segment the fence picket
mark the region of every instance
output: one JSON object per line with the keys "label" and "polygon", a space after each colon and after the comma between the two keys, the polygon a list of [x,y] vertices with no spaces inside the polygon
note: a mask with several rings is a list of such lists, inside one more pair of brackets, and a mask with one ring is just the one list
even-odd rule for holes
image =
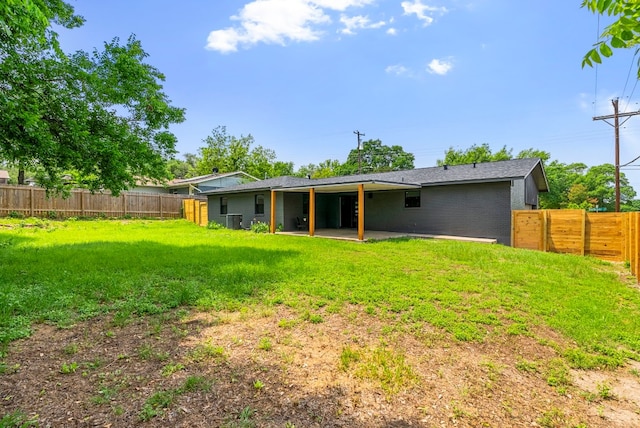
{"label": "fence picket", "polygon": [[48,217],[54,215],[58,218],[77,217],[96,217],[100,216],[117,217],[127,216],[136,217],[165,218],[182,218],[182,201],[193,196],[135,192],[124,192],[121,197],[114,197],[109,192],[92,194],[86,190],[72,190],[68,198],[52,197],[47,199],[45,190],[37,187],[27,186],[0,185],[0,218],[14,214],[12,213],[30,217]]}
{"label": "fence picket", "polygon": [[523,210],[512,212],[512,246],[517,248],[540,249],[544,251],[585,255],[612,261],[628,262],[634,275],[640,280],[640,213],[588,213],[583,210],[541,210],[537,211]]}

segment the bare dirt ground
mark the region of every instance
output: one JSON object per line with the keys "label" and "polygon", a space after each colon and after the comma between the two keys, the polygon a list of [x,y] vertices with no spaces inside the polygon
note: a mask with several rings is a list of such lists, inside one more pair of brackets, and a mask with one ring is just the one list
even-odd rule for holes
{"label": "bare dirt ground", "polygon": [[567,371],[567,383],[562,387],[548,385],[549,373],[563,364],[554,347],[546,343],[567,344],[563,338],[551,331],[536,331],[534,337],[492,334],[482,343],[455,342],[447,335],[429,327],[382,321],[354,306],[338,314],[319,311],[322,319],[306,319],[283,305],[275,309],[253,309],[230,313],[203,313],[139,318],[123,325],[112,318],[93,319],[64,330],[39,324],[30,338],[12,343],[4,360],[4,373],[0,375],[0,416],[22,413],[25,420],[37,420],[40,427],[126,427],[130,426],[235,427],[640,427],[640,366],[636,362],[614,371]]}

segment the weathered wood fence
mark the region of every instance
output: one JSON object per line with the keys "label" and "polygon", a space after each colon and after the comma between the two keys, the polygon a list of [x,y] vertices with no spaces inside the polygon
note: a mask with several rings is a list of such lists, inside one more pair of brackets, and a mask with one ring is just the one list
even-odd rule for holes
{"label": "weathered wood fence", "polygon": [[523,248],[562,253],[567,253],[591,256],[611,261],[629,262],[633,275],[640,279],[640,213],[588,213],[583,210],[537,210],[533,211],[512,211],[512,245],[517,248]]}
{"label": "weathered wood fence", "polygon": [[135,192],[124,192],[115,198],[108,192],[91,194],[88,190],[73,190],[68,198],[55,197],[47,198],[45,189],[29,186],[22,186],[0,185],[0,217],[16,214],[29,217],[53,217],[57,218],[80,217],[123,217],[178,218],[182,218],[182,201],[190,196],[184,195],[158,194]]}
{"label": "weathered wood fence", "polygon": [[198,225],[202,226],[206,226],[208,223],[208,209],[207,202],[202,200],[192,199],[183,199],[183,208],[184,218]]}

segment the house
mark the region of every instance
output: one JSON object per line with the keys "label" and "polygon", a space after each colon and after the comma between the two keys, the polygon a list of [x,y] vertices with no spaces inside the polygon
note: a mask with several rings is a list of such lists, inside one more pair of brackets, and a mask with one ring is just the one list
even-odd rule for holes
{"label": "house", "polygon": [[539,193],[548,191],[548,182],[540,159],[517,159],[505,161],[414,169],[410,170],[316,179],[281,177],[207,191],[209,220],[225,224],[229,215],[242,216],[244,228],[252,221],[269,222],[273,233],[279,224],[283,230],[296,230],[302,221],[312,236],[316,229],[350,228],[358,231],[358,239],[364,239],[365,230],[458,236],[480,238],[492,238],[509,246],[511,237],[511,210],[537,209]]}
{"label": "house", "polygon": [[186,179],[175,179],[165,183],[139,181],[137,186],[129,191],[135,192],[158,193],[168,193],[186,195],[197,195],[202,192],[241,184],[259,180],[256,178],[244,172],[218,173],[214,173]]}
{"label": "house", "polygon": [[10,177],[8,171],[4,170],[0,170],[0,185],[4,184],[8,184]]}

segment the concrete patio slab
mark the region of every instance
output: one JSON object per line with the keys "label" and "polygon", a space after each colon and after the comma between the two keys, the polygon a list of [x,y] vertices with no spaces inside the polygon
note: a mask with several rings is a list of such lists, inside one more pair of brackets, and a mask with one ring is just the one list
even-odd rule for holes
{"label": "concrete patio slab", "polygon": [[[493,244],[497,243],[497,239],[467,237],[444,235],[438,235],[394,232],[367,230],[365,232],[364,241],[359,241],[356,229],[317,229],[313,238],[320,238],[361,242],[365,242],[369,240],[382,240],[406,237],[420,239],[440,239]],[[306,237],[310,237],[307,231],[288,231],[284,232],[276,232],[276,234]]]}

